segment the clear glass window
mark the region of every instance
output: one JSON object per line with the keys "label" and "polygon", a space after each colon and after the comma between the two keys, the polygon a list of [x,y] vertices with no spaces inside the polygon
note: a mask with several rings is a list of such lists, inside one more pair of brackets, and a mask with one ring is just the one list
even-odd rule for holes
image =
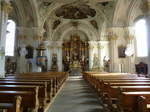
{"label": "clear glass window", "polygon": [[136,41],[137,53],[137,57],[144,57],[148,56],[148,48],[147,43],[148,45],[147,40],[147,35],[146,20],[144,19],[140,19],[140,20],[136,22],[135,27],[135,31]]}
{"label": "clear glass window", "polygon": [[16,25],[14,21],[10,20],[8,20],[7,23],[6,39],[5,50],[5,56],[14,56],[14,52],[15,38]]}

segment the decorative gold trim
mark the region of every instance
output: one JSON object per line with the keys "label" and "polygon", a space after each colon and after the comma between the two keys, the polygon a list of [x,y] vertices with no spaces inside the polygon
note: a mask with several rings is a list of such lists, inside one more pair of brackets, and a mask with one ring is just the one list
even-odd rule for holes
{"label": "decorative gold trim", "polygon": [[128,40],[133,40],[134,38],[133,34],[132,36],[131,34],[129,37],[128,35]]}
{"label": "decorative gold trim", "polygon": [[18,39],[23,40],[24,40],[28,37],[25,35],[18,35]]}
{"label": "decorative gold trim", "polygon": [[150,0],[147,1],[148,8],[150,11]]}
{"label": "decorative gold trim", "polygon": [[8,15],[13,9],[13,8],[10,3],[8,3],[4,1],[2,3],[2,11],[6,12]]}
{"label": "decorative gold trim", "polygon": [[117,35],[114,35],[109,37],[109,41],[113,40],[117,40],[118,39]]}
{"label": "decorative gold trim", "polygon": [[104,49],[104,46],[100,45],[99,44],[97,48],[100,49]]}

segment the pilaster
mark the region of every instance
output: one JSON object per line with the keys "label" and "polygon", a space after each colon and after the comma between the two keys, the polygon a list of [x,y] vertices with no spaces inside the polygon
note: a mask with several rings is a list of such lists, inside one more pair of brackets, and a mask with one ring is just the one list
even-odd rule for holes
{"label": "pilaster", "polygon": [[6,34],[7,24],[8,16],[12,9],[11,5],[8,0],[4,0],[0,2],[1,7],[0,12],[0,64],[1,62],[0,66],[1,64],[0,69],[0,77],[5,77],[5,48]]}
{"label": "pilaster", "polygon": [[148,74],[150,78],[150,43],[149,45],[150,41],[150,0],[146,1],[148,2],[148,12],[146,16],[147,28],[147,38],[148,42],[147,40],[148,44],[147,43],[148,46]]}
{"label": "pilaster", "polygon": [[88,44],[89,42],[89,70],[92,70],[93,62],[93,52],[94,48],[93,43],[89,41]]}
{"label": "pilaster", "polygon": [[118,51],[117,44],[117,39],[118,39],[117,35],[112,33],[113,34],[109,35],[110,47],[110,58],[111,56],[110,61],[110,72],[119,72],[119,70],[118,66],[119,66],[117,62],[118,62],[118,54],[117,49]]}

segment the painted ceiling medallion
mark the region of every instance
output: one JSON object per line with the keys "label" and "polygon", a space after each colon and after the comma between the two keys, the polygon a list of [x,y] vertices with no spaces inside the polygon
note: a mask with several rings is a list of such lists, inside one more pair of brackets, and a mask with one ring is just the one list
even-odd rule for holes
{"label": "painted ceiling medallion", "polygon": [[76,4],[69,4],[61,6],[60,8],[55,11],[57,12],[55,12],[57,17],[61,17],[65,19],[82,19],[94,17],[96,15],[96,11],[89,6],[85,4],[80,4],[74,3]]}
{"label": "painted ceiling medallion", "polygon": [[55,30],[61,22],[60,20],[55,20],[53,24],[53,25],[52,29]]}
{"label": "painted ceiling medallion", "polygon": [[96,21],[95,20],[91,20],[90,22],[94,28],[98,29],[98,26]]}

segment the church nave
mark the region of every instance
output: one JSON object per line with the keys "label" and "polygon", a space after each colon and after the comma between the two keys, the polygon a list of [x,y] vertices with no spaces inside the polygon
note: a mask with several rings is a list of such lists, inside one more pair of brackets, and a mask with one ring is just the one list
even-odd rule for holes
{"label": "church nave", "polygon": [[0,0],[0,111],[15,112],[117,112],[149,112],[150,98],[150,16],[150,0]]}

